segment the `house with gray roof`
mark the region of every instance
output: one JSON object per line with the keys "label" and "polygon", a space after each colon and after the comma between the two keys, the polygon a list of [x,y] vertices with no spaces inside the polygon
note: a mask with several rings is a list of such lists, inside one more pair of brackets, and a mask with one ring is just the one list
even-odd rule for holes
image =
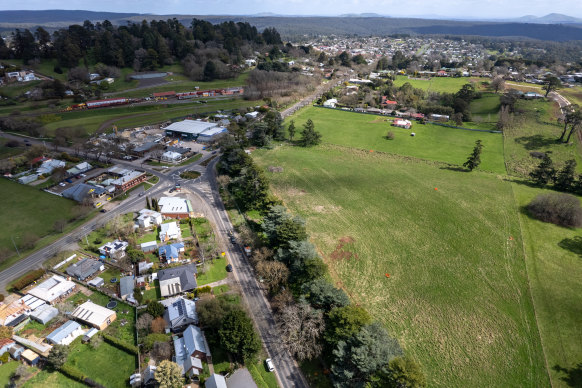
{"label": "house with gray roof", "polygon": [[96,260],[88,258],[85,258],[80,261],[71,265],[66,269],[66,273],[75,278],[79,280],[83,281],[92,276],[97,272],[105,270],[104,264]]}
{"label": "house with gray roof", "polygon": [[205,388],[228,388],[225,377],[219,374],[212,374],[205,382]]}
{"label": "house with gray roof", "polygon": [[79,336],[83,334],[83,330],[80,324],[74,321],[70,320],[64,324],[60,327],[52,332],[46,337],[46,341],[54,345],[59,344],[64,345],[68,345],[72,342]]}
{"label": "house with gray roof", "polygon": [[47,304],[43,304],[37,308],[30,314],[30,318],[44,325],[48,323],[52,319],[57,317],[59,312],[58,309]]}
{"label": "house with gray roof", "polygon": [[182,337],[174,340],[175,361],[181,368],[183,373],[188,376],[199,375],[202,370],[202,360],[206,359],[207,355],[207,350],[206,341],[200,328],[191,324],[185,330]]}
{"label": "house with gray roof", "polygon": [[132,274],[132,276],[128,276],[124,277],[121,278],[119,283],[120,285],[120,297],[124,300],[133,300],[133,295],[135,284],[135,278]]}
{"label": "house with gray roof", "polygon": [[161,296],[166,297],[178,294],[195,289],[197,285],[196,279],[197,269],[195,264],[190,264],[166,269],[158,271],[157,276],[158,280],[159,280]]}
{"label": "house with gray roof", "polygon": [[166,307],[164,314],[164,318],[168,324],[171,330],[175,332],[180,330],[186,326],[192,324],[198,324],[198,319],[196,311],[196,303],[192,300],[181,297],[177,297],[162,301],[161,303]]}

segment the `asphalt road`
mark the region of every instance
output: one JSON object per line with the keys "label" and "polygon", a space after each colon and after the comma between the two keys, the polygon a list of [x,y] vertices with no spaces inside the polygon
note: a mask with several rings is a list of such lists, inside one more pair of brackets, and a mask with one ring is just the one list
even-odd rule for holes
{"label": "asphalt road", "polygon": [[[226,238],[228,232],[234,230],[219,194],[214,171],[214,166],[219,158],[215,158],[206,168],[199,164],[214,155],[208,154],[192,164],[169,169],[161,172],[137,163],[115,160],[116,164],[142,169],[159,177],[159,182],[147,192],[149,197],[158,196],[179,182],[183,188],[190,192],[194,206],[208,218],[215,227],[220,242],[227,254],[227,258],[234,268],[234,277],[241,289],[244,302],[247,306],[258,330],[267,351],[275,366],[275,372],[280,386],[284,388],[307,388],[308,384],[295,361],[280,340],[273,314],[263,291],[255,277],[252,268],[240,246],[231,244]],[[40,267],[44,261],[61,251],[69,249],[93,230],[99,228],[118,215],[133,211],[137,211],[145,207],[145,201],[136,190],[118,206],[105,213],[101,213],[75,230],[66,234],[53,243],[20,260],[6,270],[0,272],[0,288],[4,290],[10,281],[23,275],[29,271]],[[178,174],[187,170],[196,170],[203,175],[193,180],[182,180]],[[7,137],[13,136],[2,134]]]}

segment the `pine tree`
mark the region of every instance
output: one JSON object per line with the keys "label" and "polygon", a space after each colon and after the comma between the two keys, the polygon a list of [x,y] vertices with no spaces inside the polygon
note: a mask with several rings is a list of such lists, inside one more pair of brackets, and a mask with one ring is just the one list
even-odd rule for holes
{"label": "pine tree", "polygon": [[463,165],[466,168],[470,171],[478,167],[481,162],[480,156],[482,151],[483,146],[481,140],[477,140],[474,148],[471,155],[470,155],[468,159]]}
{"label": "pine tree", "polygon": [[151,210],[151,206],[150,202],[149,197],[146,196],[146,208],[150,210]]}
{"label": "pine tree", "polygon": [[575,185],[575,169],[577,164],[575,160],[568,160],[562,169],[557,173],[555,181],[555,188],[562,191],[572,191]]}
{"label": "pine tree", "polygon": [[554,180],[556,172],[554,167],[553,162],[550,157],[550,151],[545,153],[545,154],[542,160],[536,169],[530,173],[530,176],[535,183],[540,186],[543,186]]}
{"label": "pine tree", "polygon": [[308,119],[306,123],[303,125],[304,127],[303,131],[301,132],[302,138],[300,142],[302,146],[307,147],[319,144],[321,141],[321,134],[314,129],[314,124],[312,120]]}

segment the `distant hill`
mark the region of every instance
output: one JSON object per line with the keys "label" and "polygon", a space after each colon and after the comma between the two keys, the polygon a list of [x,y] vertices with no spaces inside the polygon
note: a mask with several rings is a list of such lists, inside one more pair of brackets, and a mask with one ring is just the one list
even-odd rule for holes
{"label": "distant hill", "polygon": [[82,11],[48,10],[50,11],[0,11],[0,32],[16,28],[34,28],[38,25],[55,28],[62,28],[74,23],[81,23],[85,20],[98,21],[109,20],[114,24],[124,24],[129,21],[138,23],[144,20],[177,19],[186,25],[190,24],[193,18],[203,19],[215,24],[226,21],[247,22],[261,30],[267,27],[274,27],[285,37],[330,34],[342,35],[347,34],[356,35],[425,34],[471,35],[498,37],[521,37],[554,41],[582,40],[582,20],[559,14],[550,14],[542,17],[525,16],[517,20],[491,21],[478,21],[388,17],[375,14],[349,14],[342,17],[302,16],[289,16],[271,15],[267,13],[246,16],[212,15],[161,15]]}
{"label": "distant hill", "polygon": [[19,23],[26,24],[38,24],[40,25],[48,23],[62,22],[81,23],[86,20],[96,21],[101,20],[116,20],[139,15],[138,13],[125,13],[103,12],[99,12],[79,10],[16,10],[12,11],[0,11],[0,23],[6,23],[15,24]]}

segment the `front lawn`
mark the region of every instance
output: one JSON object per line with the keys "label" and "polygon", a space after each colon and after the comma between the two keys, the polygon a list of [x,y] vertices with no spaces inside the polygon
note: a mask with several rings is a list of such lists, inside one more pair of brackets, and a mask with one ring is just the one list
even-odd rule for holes
{"label": "front lawn", "polygon": [[39,387],[56,388],[84,388],[88,387],[84,384],[71,379],[59,372],[55,371],[42,370],[23,385],[23,388],[35,388]]}
{"label": "front lawn", "polygon": [[[198,286],[201,286],[218,281],[226,278],[228,274],[226,270],[226,264],[227,266],[226,258],[222,257],[213,260],[213,262],[206,260],[206,272],[204,273],[199,272],[197,278],[197,282]],[[199,267],[200,272],[201,267]]]}

